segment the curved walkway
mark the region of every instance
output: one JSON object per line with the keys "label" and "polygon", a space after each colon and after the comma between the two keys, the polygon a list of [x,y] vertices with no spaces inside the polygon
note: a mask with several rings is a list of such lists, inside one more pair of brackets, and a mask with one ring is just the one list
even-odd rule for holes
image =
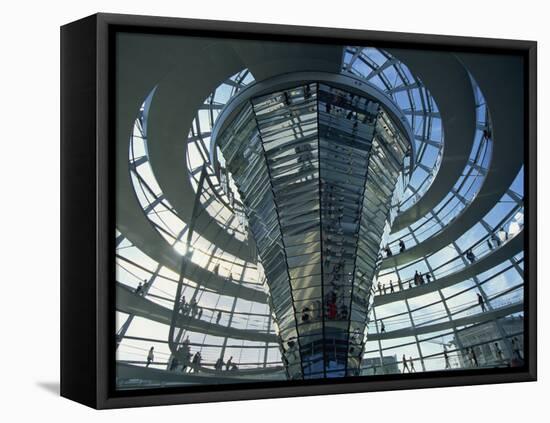
{"label": "curved walkway", "polygon": [[500,318],[505,317],[511,314],[520,312],[524,310],[523,302],[520,302],[489,311],[484,312],[469,316],[431,325],[411,327],[381,333],[371,334],[367,335],[367,341],[374,341],[391,339],[405,337],[410,337],[428,333],[433,333],[471,324],[488,322]]}
{"label": "curved walkway", "polygon": [[167,248],[161,247],[161,251],[152,245],[146,243],[139,247],[143,252],[158,263],[167,267],[177,274],[180,274],[181,268],[182,260],[186,261],[185,271],[183,277],[196,283],[199,287],[209,289],[220,295],[224,295],[242,298],[243,299],[264,304],[267,302],[268,295],[258,285],[258,289],[246,286],[238,283],[230,281],[226,278],[216,274],[194,263],[190,260],[180,255],[171,247],[166,242]]}
{"label": "curved walkway", "polygon": [[524,247],[524,234],[523,231],[490,254],[485,255],[475,262],[454,273],[416,287],[392,293],[374,296],[374,306],[379,306],[393,302],[413,298],[448,287],[461,282],[486,271],[522,251]]}
{"label": "curved walkway", "polygon": [[[269,368],[258,370],[260,369],[247,369],[225,372],[214,372],[184,373],[159,369],[150,367],[138,366],[132,364],[117,362],[116,367],[116,376],[120,379],[133,379],[164,382],[174,382],[190,384],[198,384],[205,385],[210,384],[233,383],[256,382],[267,377],[273,380],[285,379],[285,373],[279,368],[274,369]],[[139,386],[144,387],[141,383]]]}
{"label": "curved walkway", "polygon": [[[132,314],[165,324],[170,326],[172,317],[172,310],[162,306],[134,293],[132,289],[122,284],[117,283],[116,288],[116,309],[127,314]],[[278,339],[276,335],[255,330],[239,329],[212,323],[182,315],[178,320],[177,325],[185,328],[189,330],[216,336],[260,342],[277,343]]]}

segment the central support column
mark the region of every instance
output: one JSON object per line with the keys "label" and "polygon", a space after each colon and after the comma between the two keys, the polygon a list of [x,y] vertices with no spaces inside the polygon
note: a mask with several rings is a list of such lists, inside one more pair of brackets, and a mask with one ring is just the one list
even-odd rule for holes
{"label": "central support column", "polygon": [[405,185],[404,166],[410,147],[408,141],[378,100],[318,82],[308,82],[300,85],[250,98],[219,135],[216,140],[241,196],[270,291],[270,302],[278,332],[284,364],[290,379],[303,379],[359,375],[363,350],[363,339],[371,301],[370,290],[380,259],[379,250],[389,232],[396,205]]}

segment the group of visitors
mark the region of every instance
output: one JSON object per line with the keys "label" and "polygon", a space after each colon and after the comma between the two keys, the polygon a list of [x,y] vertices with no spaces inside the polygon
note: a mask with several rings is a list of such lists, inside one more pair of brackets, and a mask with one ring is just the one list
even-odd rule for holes
{"label": "group of visitors", "polygon": [[[399,239],[398,244],[399,249],[399,253],[402,253],[406,251],[406,247],[405,243],[403,239]],[[393,253],[389,245],[386,245],[383,249],[384,252],[387,258],[393,256]]]}
{"label": "group of visitors", "polygon": [[[177,356],[173,356],[168,367],[169,371],[176,371],[180,365],[181,367],[181,372],[194,373],[199,372],[202,365],[202,355],[200,351],[195,352],[195,354],[191,354],[189,347],[189,339],[187,338],[178,352]],[[238,370],[238,366],[233,361],[233,356],[230,357],[226,363],[221,356],[214,364],[214,369],[218,371],[223,371],[225,366],[225,371],[233,371]]]}
{"label": "group of visitors", "polygon": [[192,318],[196,318],[200,320],[202,317],[203,312],[203,308],[199,306],[195,298],[192,298],[189,303],[186,302],[186,298],[184,295],[181,300],[180,307],[181,313],[186,316],[188,315],[192,317]]}
{"label": "group of visitors", "polygon": [[[399,281],[395,284],[391,280],[386,284],[382,284],[379,280],[376,287],[379,295],[384,295],[388,293],[394,293],[396,290],[396,286],[400,290],[404,290],[404,285],[407,281],[403,282]],[[413,286],[418,286],[422,285],[426,283],[430,283],[432,279],[431,273],[427,272],[423,275],[416,270],[413,278],[408,281],[408,287],[410,290]]]}
{"label": "group of visitors", "polygon": [[394,285],[391,280],[390,280],[389,284],[382,284],[380,283],[382,282],[378,281],[377,286],[378,293],[379,295],[386,294],[388,291],[388,285],[389,287],[389,292],[392,293],[395,291],[394,286]]}
{"label": "group of visitors", "polygon": [[232,362],[233,358],[233,356],[230,357],[227,362],[224,363],[223,359],[223,355],[222,357],[219,357],[214,366],[214,369],[218,371],[223,371],[224,367],[226,371],[234,371],[238,370],[238,366],[234,363]]}
{"label": "group of visitors", "polygon": [[348,120],[353,120],[354,122],[353,126],[355,130],[359,121],[362,123],[372,123],[378,114],[378,113],[373,114],[363,108],[368,102],[355,94],[349,94],[341,92],[336,92],[336,90],[331,90],[332,92],[328,97],[321,93],[320,100],[325,103],[325,112],[330,114],[344,116]]}
{"label": "group of visitors", "polygon": [[181,372],[188,373],[193,372],[197,373],[200,369],[202,360],[202,356],[200,351],[195,352],[195,354],[191,353],[189,336],[187,336],[178,349],[177,353],[172,358],[169,364],[168,369],[174,371],[181,365]]}
{"label": "group of visitors", "polygon": [[[492,233],[490,237],[486,241],[487,246],[489,250],[493,250],[495,247],[499,247],[505,242],[509,240],[510,234],[502,227],[497,231]],[[476,258],[475,253],[474,255],[471,248],[465,253],[466,257],[471,263],[475,262]]]}
{"label": "group of visitors", "polygon": [[188,335],[178,350],[177,355],[173,356],[168,366],[169,370],[176,370],[181,364],[181,371],[185,373],[189,366],[193,371],[192,363],[200,363],[200,353],[197,357],[192,355],[190,348],[190,341]]}
{"label": "group of visitors", "polygon": [[[345,320],[348,316],[348,308],[343,299],[339,299],[333,290],[325,295],[324,314],[326,319],[331,320]],[[321,320],[323,314],[323,304],[319,299],[303,307],[300,313],[300,321],[303,323],[310,323]]]}
{"label": "group of visitors", "polygon": [[426,283],[430,283],[432,278],[431,274],[427,271],[424,276],[419,272],[417,271],[416,270],[412,280],[409,281],[409,287],[412,287],[411,284],[413,281],[415,286],[419,286],[424,284]]}

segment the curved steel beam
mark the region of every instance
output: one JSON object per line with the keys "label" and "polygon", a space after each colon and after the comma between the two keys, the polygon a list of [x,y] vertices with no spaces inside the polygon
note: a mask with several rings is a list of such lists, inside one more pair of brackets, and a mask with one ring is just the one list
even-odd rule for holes
{"label": "curved steel beam", "polygon": [[392,231],[397,232],[418,220],[435,207],[451,190],[461,175],[463,170],[467,164],[473,144],[476,127],[476,115],[475,100],[472,85],[467,71],[461,63],[454,55],[444,52],[413,50],[387,49],[388,52],[407,65],[413,74],[419,78],[433,96],[440,112],[444,137],[443,155],[439,171],[435,179],[424,195],[416,204],[397,216],[392,226]]}
{"label": "curved steel beam", "polygon": [[384,259],[381,269],[402,265],[445,247],[458,238],[483,218],[504,195],[514,180],[524,163],[524,123],[523,62],[521,57],[474,54],[461,54],[457,56],[467,67],[477,81],[490,109],[494,140],[493,155],[485,181],[473,202],[454,220],[450,222],[434,236],[400,254]]}

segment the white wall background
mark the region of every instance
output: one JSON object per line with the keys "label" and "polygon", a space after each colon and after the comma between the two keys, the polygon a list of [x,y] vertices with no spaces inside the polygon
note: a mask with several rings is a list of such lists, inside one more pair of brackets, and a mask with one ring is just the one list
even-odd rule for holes
{"label": "white wall background", "polygon": [[262,1],[196,0],[192,1],[142,0],[26,1],[3,2],[0,44],[0,171],[1,219],[0,242],[2,270],[0,297],[0,419],[4,421],[51,420],[96,421],[180,421],[198,423],[221,421],[289,421],[312,422],[353,420],[383,422],[517,422],[530,417],[542,422],[550,387],[547,361],[548,337],[542,332],[548,330],[548,273],[543,264],[550,251],[550,230],[544,219],[550,212],[547,190],[550,179],[550,166],[541,166],[539,174],[539,261],[539,382],[531,383],[360,394],[137,409],[97,412],[58,397],[59,310],[59,26],[98,11],[226,20],[337,27],[537,40],[539,44],[539,151],[541,157],[550,157],[548,122],[549,109],[550,35],[546,2],[535,0],[489,2],[466,0],[447,2],[439,0],[389,1],[347,0],[336,2],[286,0]]}

